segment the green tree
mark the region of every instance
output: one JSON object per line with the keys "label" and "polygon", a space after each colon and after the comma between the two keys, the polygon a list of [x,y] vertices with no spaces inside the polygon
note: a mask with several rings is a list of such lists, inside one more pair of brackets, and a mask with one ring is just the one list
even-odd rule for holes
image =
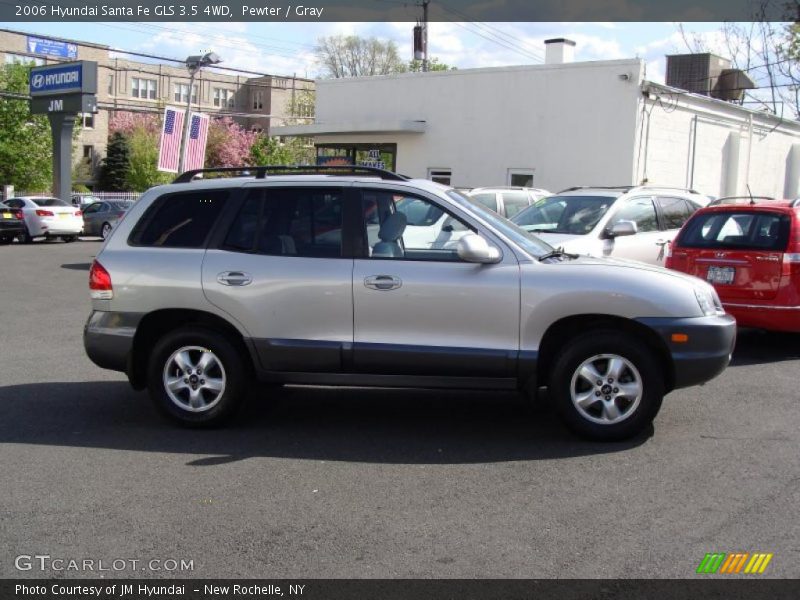
{"label": "green tree", "polygon": [[150,131],[142,127],[132,131],[127,140],[130,148],[130,169],[126,178],[127,190],[131,191],[142,192],[154,186],[169,183],[175,176],[169,173],[158,171],[157,167],[159,148],[159,133]]}
{"label": "green tree", "polygon": [[17,190],[38,191],[50,190],[52,182],[52,143],[48,119],[43,115],[31,115],[27,98],[28,90],[28,69],[25,65],[9,64],[0,68],[0,88],[6,95],[0,99],[0,184],[14,185]]}
{"label": "green tree", "polygon": [[131,149],[127,138],[121,132],[116,132],[110,137],[107,149],[107,154],[102,163],[98,179],[97,188],[102,191],[128,191],[128,180],[131,170]]}
{"label": "green tree", "polygon": [[289,138],[282,143],[277,137],[271,137],[260,134],[251,147],[251,164],[256,165],[282,165],[305,164],[313,164],[314,149],[301,138]]}
{"label": "green tree", "polygon": [[[432,72],[435,71],[442,71],[457,70],[457,67],[450,66],[444,63],[440,63],[438,57],[434,57],[429,60],[428,70]],[[407,66],[407,70],[410,72],[422,72],[422,60],[410,60]]]}

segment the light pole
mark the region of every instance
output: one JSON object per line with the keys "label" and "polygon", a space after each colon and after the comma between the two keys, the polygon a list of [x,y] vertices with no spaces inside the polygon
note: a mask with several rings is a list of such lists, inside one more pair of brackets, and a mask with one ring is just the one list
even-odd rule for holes
{"label": "light pole", "polygon": [[203,55],[193,55],[188,57],[185,63],[190,75],[184,119],[183,129],[181,139],[178,170],[179,174],[184,172],[184,163],[185,159],[184,155],[190,126],[190,115],[192,99],[192,92],[196,74],[204,67],[220,63],[221,59],[215,52],[209,52]]}

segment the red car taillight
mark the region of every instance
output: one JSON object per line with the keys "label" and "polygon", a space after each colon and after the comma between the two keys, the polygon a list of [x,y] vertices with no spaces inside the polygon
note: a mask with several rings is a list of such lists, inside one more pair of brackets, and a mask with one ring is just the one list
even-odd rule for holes
{"label": "red car taillight", "polygon": [[110,273],[95,259],[90,267],[89,277],[90,297],[93,299],[104,299],[108,300],[113,298],[113,288]]}
{"label": "red car taillight", "polygon": [[81,210],[77,210],[75,213],[76,218],[77,217],[81,217],[82,216],[82,212]]}
{"label": "red car taillight", "polygon": [[37,209],[36,211],[36,215],[42,217],[51,217],[55,214],[51,211],[41,209]]}
{"label": "red car taillight", "polygon": [[13,211],[13,213],[14,217],[20,220],[24,220],[24,216],[23,211],[19,210],[15,211]]}

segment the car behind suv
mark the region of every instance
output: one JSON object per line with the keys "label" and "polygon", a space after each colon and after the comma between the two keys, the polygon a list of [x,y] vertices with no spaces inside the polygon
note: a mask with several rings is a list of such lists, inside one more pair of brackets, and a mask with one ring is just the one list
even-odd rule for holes
{"label": "car behind suv", "polygon": [[550,244],[561,247],[566,251],[594,256],[628,259],[658,265],[663,264],[665,248],[692,213],[708,203],[708,198],[690,190],[649,186],[633,187],[575,187],[538,201],[512,218],[514,222],[527,231],[536,233]]}
{"label": "car behind suv", "polygon": [[468,191],[466,195],[476,202],[481,204],[503,216],[510,219],[517,214],[538,200],[552,194],[547,190],[536,188],[505,186],[489,187],[475,188]]}
{"label": "car behind suv", "polygon": [[677,236],[668,253],[666,266],[707,280],[716,288],[726,310],[730,312],[741,326],[784,331],[800,332],[800,200],[788,201],[748,198],[722,198],[694,214]]}
{"label": "car behind suv", "polygon": [[[735,338],[735,322],[724,313],[712,286],[695,278],[657,268],[564,254],[452,189],[439,184],[367,168],[255,168],[246,176],[191,181],[198,172],[187,172],[173,184],[150,189],[111,233],[89,271],[93,311],[85,327],[84,342],[89,357],[101,367],[125,372],[135,389],[146,388],[161,411],[186,425],[218,424],[235,410],[252,378],[273,383],[524,390],[532,394],[544,385],[563,420],[576,432],[595,439],[621,439],[638,433],[653,420],[667,391],[711,380],[727,366]],[[410,221],[425,214],[425,223],[441,223],[441,236],[406,236]]]}

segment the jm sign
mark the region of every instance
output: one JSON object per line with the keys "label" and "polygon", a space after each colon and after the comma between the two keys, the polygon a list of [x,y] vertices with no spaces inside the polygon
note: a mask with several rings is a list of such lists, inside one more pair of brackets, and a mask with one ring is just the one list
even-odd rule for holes
{"label": "jm sign", "polygon": [[31,113],[44,113],[63,112],[67,113],[94,112],[96,108],[97,74],[97,63],[90,61],[79,61],[68,63],[62,63],[35,67],[31,68],[30,81]]}

